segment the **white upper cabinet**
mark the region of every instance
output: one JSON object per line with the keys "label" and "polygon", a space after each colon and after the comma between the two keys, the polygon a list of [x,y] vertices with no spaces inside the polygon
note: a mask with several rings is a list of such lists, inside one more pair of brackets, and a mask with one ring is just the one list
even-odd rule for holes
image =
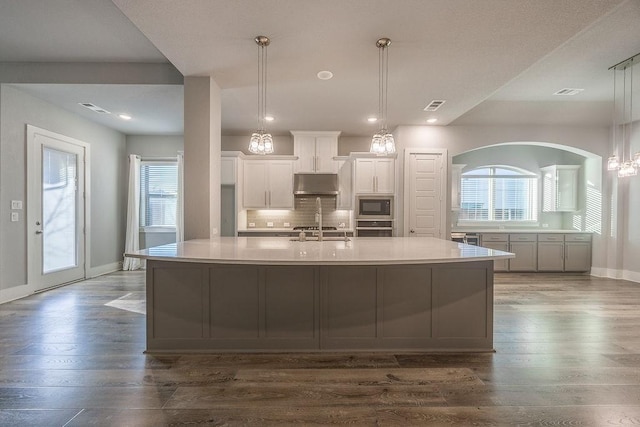
{"label": "white upper cabinet", "polygon": [[338,173],[339,163],[333,159],[338,155],[338,138],[341,132],[290,131],[294,138],[294,155],[299,158],[294,164],[294,171],[297,173]]}
{"label": "white upper cabinet", "polygon": [[395,158],[356,158],[355,183],[355,193],[360,194],[372,193],[393,194],[395,191]]}
{"label": "white upper cabinet", "polygon": [[578,189],[579,165],[554,165],[541,168],[543,185],[543,212],[569,212],[578,210]]}
{"label": "white upper cabinet", "polygon": [[293,161],[289,160],[249,160],[244,162],[243,175],[243,207],[253,209],[294,209],[293,186]]}

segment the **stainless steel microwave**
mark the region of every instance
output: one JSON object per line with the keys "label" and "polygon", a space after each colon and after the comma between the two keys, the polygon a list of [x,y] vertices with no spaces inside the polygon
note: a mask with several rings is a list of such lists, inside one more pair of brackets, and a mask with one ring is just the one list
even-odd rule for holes
{"label": "stainless steel microwave", "polygon": [[369,218],[376,219],[393,219],[393,196],[357,196],[357,210],[356,214],[357,218],[361,218],[365,219]]}

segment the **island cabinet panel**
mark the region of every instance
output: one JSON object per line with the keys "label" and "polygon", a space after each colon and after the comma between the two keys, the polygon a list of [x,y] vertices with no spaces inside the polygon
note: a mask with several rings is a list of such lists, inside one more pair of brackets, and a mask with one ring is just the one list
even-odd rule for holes
{"label": "island cabinet panel", "polygon": [[377,301],[376,272],[376,267],[352,266],[343,267],[328,267],[323,270],[323,291],[324,311],[326,315],[324,319],[324,333],[327,338],[367,341],[376,337],[376,305]]}
{"label": "island cabinet panel", "polygon": [[202,338],[204,334],[204,317],[201,303],[204,293],[202,282],[202,270],[185,266],[181,267],[174,264],[165,264],[161,267],[149,270],[147,274],[152,276],[153,286],[147,288],[147,300],[152,301],[153,311],[149,313],[147,320],[152,322],[153,328],[151,329],[153,337],[159,339],[167,339]]}
{"label": "island cabinet panel", "polygon": [[210,309],[210,329],[212,338],[226,338],[230,339],[247,338],[259,339],[260,318],[259,320],[260,294],[259,272],[257,267],[229,266],[217,266],[209,269]]}
{"label": "island cabinet panel", "polygon": [[493,311],[487,309],[493,302],[493,276],[491,268],[487,268],[485,263],[480,262],[466,265],[444,266],[434,271],[433,310],[434,338],[442,342],[442,346],[452,348],[469,347],[486,348],[487,342],[492,342],[493,328]]}
{"label": "island cabinet panel", "polygon": [[309,267],[274,267],[265,268],[265,323],[264,327],[266,338],[299,338],[318,339],[318,312],[317,308],[318,300],[317,272],[317,268]]}
{"label": "island cabinet panel", "polygon": [[381,299],[380,314],[381,327],[380,334],[385,339],[403,338],[410,339],[431,337],[432,329],[431,321],[432,291],[432,269],[425,266],[404,266],[402,267],[385,267],[379,269],[379,286]]}

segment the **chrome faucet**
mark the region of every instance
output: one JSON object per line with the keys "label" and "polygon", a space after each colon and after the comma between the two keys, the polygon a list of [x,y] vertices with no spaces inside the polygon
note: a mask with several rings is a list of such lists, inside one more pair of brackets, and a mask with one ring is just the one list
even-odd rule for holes
{"label": "chrome faucet", "polygon": [[323,239],[323,228],[322,213],[321,198],[317,196],[316,201],[316,221],[318,224],[318,241],[322,241]]}

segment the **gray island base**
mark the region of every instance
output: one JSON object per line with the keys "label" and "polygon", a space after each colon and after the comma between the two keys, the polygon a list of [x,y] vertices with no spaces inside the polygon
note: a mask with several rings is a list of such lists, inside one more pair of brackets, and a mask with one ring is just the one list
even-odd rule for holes
{"label": "gray island base", "polygon": [[[493,259],[512,256],[508,253],[430,238],[354,239],[350,242],[291,242],[286,238],[222,238],[209,241],[191,241],[168,247],[153,248],[133,254],[147,259],[147,352],[379,351],[493,351]],[[379,246],[379,254],[374,255],[376,245],[389,245],[393,241],[397,248]],[[414,253],[432,246],[431,255]],[[245,239],[261,239],[263,244]],[[262,248],[269,254],[260,254]]]}

